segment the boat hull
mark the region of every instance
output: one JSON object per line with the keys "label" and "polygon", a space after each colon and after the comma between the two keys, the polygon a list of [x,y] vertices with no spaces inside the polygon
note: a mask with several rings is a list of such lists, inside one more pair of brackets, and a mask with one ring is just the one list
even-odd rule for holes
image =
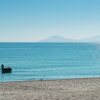
{"label": "boat hull", "polygon": [[12,69],[10,68],[4,68],[3,70],[2,68],[2,73],[11,73],[12,71]]}

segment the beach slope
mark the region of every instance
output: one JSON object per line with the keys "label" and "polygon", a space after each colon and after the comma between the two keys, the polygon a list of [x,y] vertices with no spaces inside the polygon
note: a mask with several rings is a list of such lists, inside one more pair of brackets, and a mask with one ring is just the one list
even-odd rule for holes
{"label": "beach slope", "polygon": [[34,81],[18,82],[10,82],[0,83],[0,100],[100,100],[100,78],[93,78],[89,79],[72,79],[62,80],[58,80],[42,81],[44,80],[38,81]]}

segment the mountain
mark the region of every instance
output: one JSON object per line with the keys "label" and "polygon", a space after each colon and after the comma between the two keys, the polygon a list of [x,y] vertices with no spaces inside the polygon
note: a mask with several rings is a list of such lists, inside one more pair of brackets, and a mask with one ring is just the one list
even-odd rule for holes
{"label": "mountain", "polygon": [[85,42],[95,42],[100,43],[100,36],[96,36],[92,37],[80,40],[80,41]]}
{"label": "mountain", "polygon": [[75,40],[67,38],[65,38],[61,36],[52,36],[47,38],[46,38],[40,41],[41,42],[74,42]]}

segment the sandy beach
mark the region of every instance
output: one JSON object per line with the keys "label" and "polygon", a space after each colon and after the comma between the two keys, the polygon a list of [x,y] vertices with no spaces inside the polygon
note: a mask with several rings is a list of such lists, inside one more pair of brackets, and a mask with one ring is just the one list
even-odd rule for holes
{"label": "sandy beach", "polygon": [[72,79],[62,80],[58,80],[42,81],[44,80],[38,81],[33,81],[17,82],[8,82],[2,83],[1,81],[0,86],[0,100],[100,100],[100,78],[93,78],[89,79]]}

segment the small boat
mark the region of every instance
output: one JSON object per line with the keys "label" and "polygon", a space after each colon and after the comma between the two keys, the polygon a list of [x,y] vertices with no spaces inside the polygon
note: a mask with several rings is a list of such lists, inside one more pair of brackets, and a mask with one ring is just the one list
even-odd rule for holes
{"label": "small boat", "polygon": [[5,68],[4,69],[4,65],[2,63],[1,68],[2,73],[11,73],[12,72],[12,68],[9,67]]}

